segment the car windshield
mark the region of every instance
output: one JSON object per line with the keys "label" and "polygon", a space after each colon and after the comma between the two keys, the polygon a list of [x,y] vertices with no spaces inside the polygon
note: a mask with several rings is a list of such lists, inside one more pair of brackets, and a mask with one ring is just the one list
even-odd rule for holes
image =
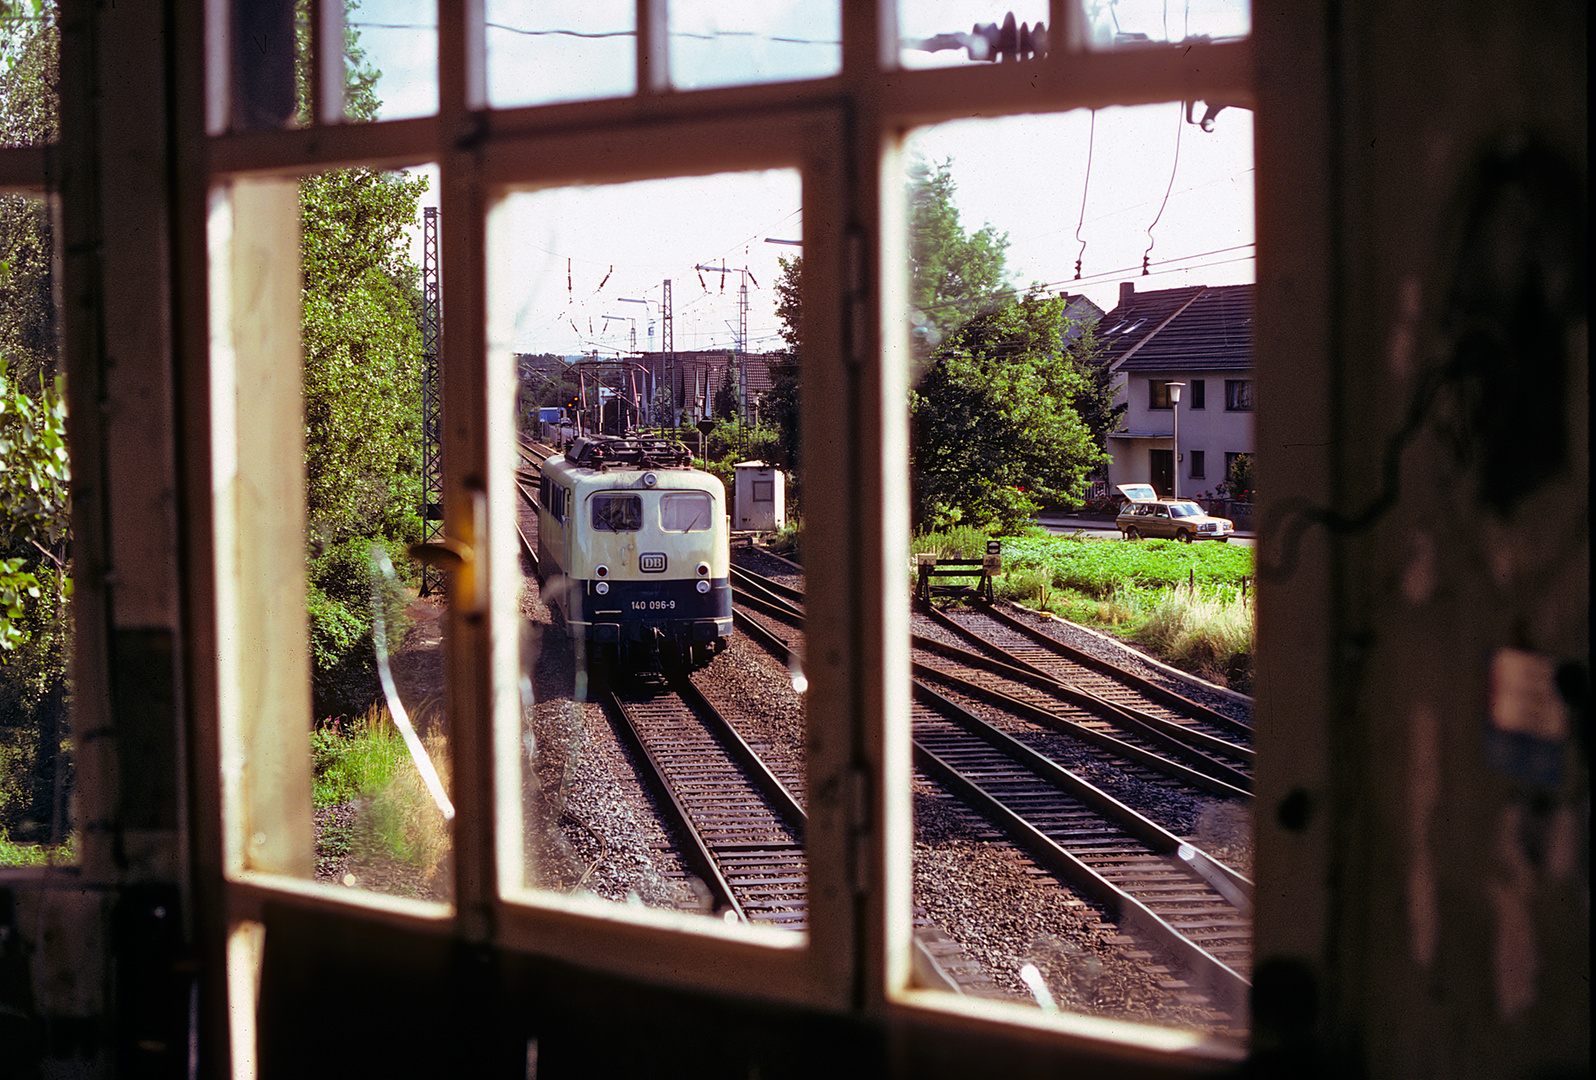
{"label": "car windshield", "polygon": [[1196,504],[1184,502],[1182,503],[1173,503],[1169,505],[1169,510],[1172,517],[1185,517],[1202,516],[1203,512]]}

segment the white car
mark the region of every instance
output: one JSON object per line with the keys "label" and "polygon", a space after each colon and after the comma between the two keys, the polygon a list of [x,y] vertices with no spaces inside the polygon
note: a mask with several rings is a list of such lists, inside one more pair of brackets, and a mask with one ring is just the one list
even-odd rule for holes
{"label": "white car", "polygon": [[1125,484],[1116,486],[1126,500],[1116,518],[1116,525],[1125,539],[1166,538],[1189,542],[1209,539],[1227,543],[1234,531],[1233,523],[1228,519],[1209,516],[1194,502],[1176,499],[1160,499],[1150,484]]}

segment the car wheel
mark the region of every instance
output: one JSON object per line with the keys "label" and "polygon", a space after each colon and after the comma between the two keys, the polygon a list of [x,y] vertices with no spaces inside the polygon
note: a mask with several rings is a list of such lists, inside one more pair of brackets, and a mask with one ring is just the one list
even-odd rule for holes
{"label": "car wheel", "polygon": [[1191,543],[1193,538],[1191,533],[1185,530],[1178,531],[1176,536],[1177,540],[1183,543]]}
{"label": "car wheel", "polygon": [[1140,539],[1140,534],[1137,528],[1133,527],[1128,527],[1125,532],[1125,539],[1135,541]]}

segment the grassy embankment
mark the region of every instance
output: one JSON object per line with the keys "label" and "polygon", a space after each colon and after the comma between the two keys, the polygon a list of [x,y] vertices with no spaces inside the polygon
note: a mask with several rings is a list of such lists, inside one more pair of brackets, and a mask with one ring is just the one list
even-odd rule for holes
{"label": "grassy embankment", "polygon": [[[1129,542],[1051,535],[1038,528],[1023,536],[1003,538],[1003,574],[994,580],[996,595],[1089,626],[1143,646],[1170,663],[1222,685],[1250,693],[1253,654],[1252,549],[1240,545],[1149,540]],[[989,537],[973,529],[915,537],[912,550],[950,558],[980,558]]]}
{"label": "grassy embankment", "polygon": [[[364,716],[345,725],[325,725],[312,734],[313,800],[317,812],[351,804],[360,809],[353,824],[340,818],[318,830],[319,858],[353,857],[356,861],[406,867],[422,880],[430,879],[442,863],[449,850],[448,825],[428,794],[386,707],[375,705]],[[427,734],[422,741],[447,789],[449,773],[447,747],[442,734]]]}

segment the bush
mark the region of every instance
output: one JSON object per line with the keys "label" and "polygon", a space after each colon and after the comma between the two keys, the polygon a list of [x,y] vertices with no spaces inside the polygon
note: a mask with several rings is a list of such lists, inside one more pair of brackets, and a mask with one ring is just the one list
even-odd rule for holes
{"label": "bush", "polygon": [[[311,558],[308,568],[307,604],[312,672],[312,689],[316,716],[361,716],[378,699],[379,689],[373,644],[371,540],[356,538],[331,546]],[[405,622],[404,607],[410,596],[396,585],[384,584],[382,591],[390,644],[397,642]],[[396,541],[386,544],[391,562],[407,564]]]}

